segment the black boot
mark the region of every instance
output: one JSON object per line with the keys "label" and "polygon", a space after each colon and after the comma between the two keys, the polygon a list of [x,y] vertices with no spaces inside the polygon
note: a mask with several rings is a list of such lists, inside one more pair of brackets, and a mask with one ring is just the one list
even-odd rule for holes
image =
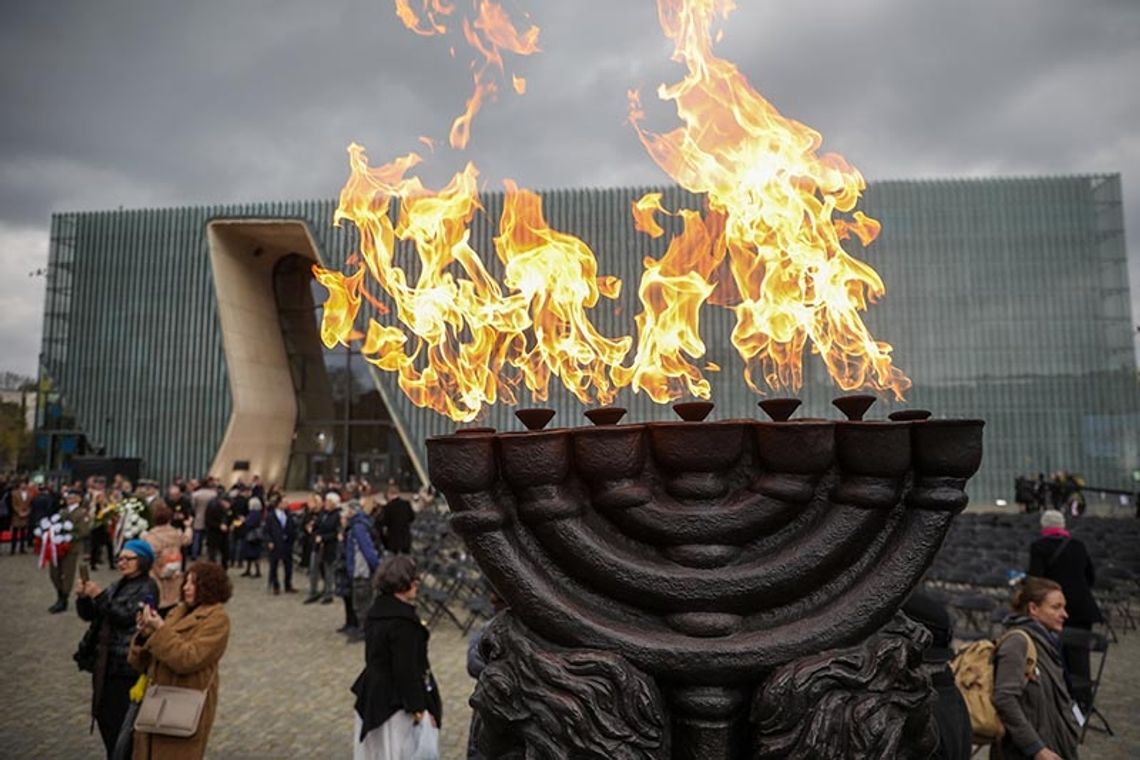
{"label": "black boot", "polygon": [[66,595],[60,594],[58,597],[57,602],[48,609],[49,613],[56,614],[61,613],[66,611],[68,604]]}

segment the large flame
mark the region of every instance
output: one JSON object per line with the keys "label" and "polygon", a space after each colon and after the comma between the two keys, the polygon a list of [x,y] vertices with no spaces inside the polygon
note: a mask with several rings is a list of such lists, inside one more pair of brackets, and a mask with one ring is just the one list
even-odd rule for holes
{"label": "large flame", "polygon": [[[365,285],[363,275],[368,272],[395,306],[395,316],[406,329],[370,320],[360,353],[379,368],[398,373],[400,387],[415,404],[465,422],[476,418],[484,406],[500,400],[516,404],[515,387],[522,382],[536,399],[546,399],[550,379],[556,378],[583,403],[610,403],[618,390],[609,380],[609,370],[620,363],[630,348],[631,338],[608,339],[599,333],[587,315],[600,297],[617,298],[621,283],[612,277],[599,277],[596,256],[582,240],[552,230],[543,219],[541,197],[508,181],[496,250],[504,274],[501,286],[469,244],[469,224],[479,208],[476,168],[470,163],[440,191],[427,191],[417,178],[405,175],[420,160],[413,153],[380,167],[371,167],[361,146],[350,147],[351,176],[340,197],[335,220],[350,220],[360,231],[361,264],[352,276],[317,269],[317,278],[330,292],[321,326],[325,344],[347,343],[358,336],[353,325],[364,298],[380,301]],[[414,282],[396,261],[396,241],[407,241],[416,250],[419,273]],[[390,218],[393,199],[398,203],[396,223]]]}
{"label": "large flame", "polygon": [[[682,126],[663,135],[646,130],[637,92],[630,92],[630,120],[651,157],[680,185],[707,198],[704,210],[663,208],[661,193],[649,193],[631,206],[634,228],[657,239],[665,235],[659,215],[678,217],[682,228],[658,260],[647,256],[638,288],[637,336],[606,337],[595,328],[589,314],[602,298],[617,299],[623,283],[599,274],[596,256],[582,240],[551,228],[545,221],[540,197],[508,180],[495,245],[497,277],[470,244],[470,224],[481,209],[477,169],[470,162],[440,190],[428,190],[411,172],[421,159],[414,152],[373,168],[360,145],[349,146],[351,174],[341,194],[335,221],[350,220],[360,231],[360,255],[351,274],[316,269],[316,276],[329,291],[320,333],[327,346],[363,339],[362,355],[381,369],[398,374],[400,387],[414,403],[463,422],[477,418],[489,403],[516,403],[519,384],[541,402],[555,379],[582,402],[609,404],[624,387],[663,403],[687,395],[709,398],[711,389],[702,372],[720,370],[713,362],[697,366],[706,349],[700,333],[700,313],[705,303],[733,308],[737,319],[731,342],[745,362],[745,381],[755,390],[801,387],[805,347],[820,354],[832,378],[843,389],[871,388],[901,394],[911,383],[890,361],[890,345],[873,339],[858,314],[885,291],[876,272],[847,253],[841,244],[855,237],[866,247],[879,234],[879,223],[854,209],[865,186],[862,176],[836,154],[818,155],[820,134],[781,115],[754,90],[734,66],[712,54],[713,24],[734,9],[733,0],[657,0],[659,20],[687,74],[679,83],[659,88],[659,97],[674,104]],[[538,50],[538,27],[521,32],[493,0],[473,0],[478,13],[462,20],[463,35],[483,60],[473,64],[475,88],[462,115],[451,125],[451,146],[466,147],[473,117],[497,87],[491,68],[505,76],[503,52],[528,55]],[[445,0],[396,0],[397,15],[409,29],[423,35],[445,34],[455,7]],[[398,325],[369,320],[363,335],[354,326],[365,300]],[[397,245],[415,255],[403,265],[397,261]],[[515,92],[525,93],[526,81],[512,74]]]}
{"label": "large flame", "polygon": [[688,73],[679,83],[658,88],[659,98],[673,102],[683,126],[662,135],[641,128],[643,116],[636,93],[631,93],[631,121],[652,158],[678,183],[693,192],[706,194],[711,212],[724,216],[723,234],[707,251],[713,261],[727,249],[732,277],[739,294],[732,342],[745,363],[745,380],[757,392],[757,372],[769,387],[799,389],[803,380],[802,355],[809,339],[835,381],[844,391],[868,387],[893,392],[899,399],[911,382],[890,360],[890,345],[874,339],[858,314],[886,291],[872,268],[849,255],[840,244],[854,233],[865,246],[878,235],[879,223],[856,211],[849,220],[834,214],[852,212],[865,186],[862,175],[837,154],[816,154],[823,140],[818,132],[781,114],[755,91],[734,65],[712,53],[713,23],[734,10],[734,0],[657,0],[661,28],[674,43],[673,59],[685,65]]}

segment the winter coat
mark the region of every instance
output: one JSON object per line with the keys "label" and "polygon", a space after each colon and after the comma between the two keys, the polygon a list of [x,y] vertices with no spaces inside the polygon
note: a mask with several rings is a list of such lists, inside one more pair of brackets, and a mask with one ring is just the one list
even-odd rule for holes
{"label": "winter coat", "polygon": [[332,562],[336,560],[339,543],[337,539],[340,528],[340,511],[335,509],[326,509],[317,514],[314,522],[313,535],[320,538],[320,543],[316,545],[321,562]]}
{"label": "winter coat", "polygon": [[355,709],[362,722],[360,739],[380,726],[399,710],[411,713],[427,710],[441,725],[442,705],[437,686],[431,673],[427,655],[429,632],[416,616],[415,607],[384,593],[374,601],[365,621],[365,643],[366,665],[351,688],[356,697]]}
{"label": "winter coat", "polygon": [[[347,528],[344,541],[345,549],[344,553],[347,575],[351,578],[372,578],[379,564],[380,558],[375,547],[370,531],[371,522],[370,518],[362,512],[358,512],[351,519]],[[366,567],[361,564],[357,557],[359,552]]]}
{"label": "winter coat", "polygon": [[383,542],[388,551],[395,553],[409,554],[411,550],[411,534],[410,527],[415,518],[414,510],[409,502],[401,498],[397,497],[385,504],[382,508],[379,523],[383,529]]}
{"label": "winter coat", "polygon": [[176,686],[201,690],[209,688],[197,731],[192,737],[182,738],[136,732],[134,736],[133,760],[199,760],[203,757],[217,707],[219,684],[217,673],[220,661],[226,650],[230,629],[229,618],[222,604],[201,605],[192,609],[182,603],[172,610],[161,627],[148,638],[135,637],[131,643],[130,662],[148,676],[149,684]]}
{"label": "winter coat", "polygon": [[193,530],[206,530],[206,511],[209,503],[217,497],[217,490],[203,486],[190,494],[193,513]]}
{"label": "winter coat", "polygon": [[1030,547],[1029,575],[1051,579],[1061,585],[1065,598],[1069,623],[1087,627],[1104,620],[1091,589],[1095,582],[1095,570],[1086,548],[1080,540],[1070,538],[1065,546],[1050,564],[1050,560],[1060,547],[1066,536],[1056,535],[1038,539]]}
{"label": "winter coat", "polygon": [[170,525],[159,525],[142,534],[141,538],[149,543],[154,550],[156,558],[151,574],[159,588],[159,596],[157,608],[164,609],[178,603],[180,599],[183,576],[180,568],[171,575],[163,560],[164,557],[176,551],[181,554],[183,548],[192,542],[192,533],[189,529],[180,530]]}
{"label": "winter coat", "polygon": [[136,617],[144,600],[157,601],[158,588],[148,574],[119,579],[94,597],[79,597],[75,605],[80,618],[91,623],[89,630],[80,646],[81,653],[88,647],[94,658],[93,662],[80,662],[81,669],[89,665],[93,670],[93,686],[92,715],[97,714],[101,701],[103,685],[108,678],[137,676],[137,670],[127,661],[131,640],[136,630]]}
{"label": "winter coat", "polygon": [[230,508],[218,498],[213,500],[208,504],[205,515],[205,529],[208,535],[219,537],[226,533],[231,520]]}
{"label": "winter coat", "polygon": [[9,502],[11,509],[11,520],[10,527],[14,529],[25,528],[29,527],[30,521],[32,498],[31,491],[26,489],[22,491],[18,488],[14,488],[10,491]]}
{"label": "winter coat", "polygon": [[1015,634],[1004,639],[995,652],[995,675],[993,703],[1006,730],[1000,746],[1002,760],[1018,760],[1031,757],[1046,746],[1066,760],[1077,760],[1079,727],[1072,709],[1073,701],[1067,689],[1056,638],[1029,617],[1018,616],[1008,620],[1009,627],[1025,630],[1034,641],[1037,654],[1037,664],[1033,679],[1026,678],[1028,647],[1024,637]]}
{"label": "winter coat", "polygon": [[255,509],[250,511],[244,525],[244,535],[241,553],[241,560],[257,560],[261,558],[263,541],[263,510]]}

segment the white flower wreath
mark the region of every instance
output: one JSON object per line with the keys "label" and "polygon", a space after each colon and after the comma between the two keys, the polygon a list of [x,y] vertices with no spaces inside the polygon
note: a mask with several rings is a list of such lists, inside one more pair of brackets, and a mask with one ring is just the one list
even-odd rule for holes
{"label": "white flower wreath", "polygon": [[33,532],[35,536],[40,542],[39,552],[40,558],[39,564],[42,568],[48,564],[55,565],[67,552],[73,539],[74,524],[61,513],[57,513],[48,517],[43,518]]}

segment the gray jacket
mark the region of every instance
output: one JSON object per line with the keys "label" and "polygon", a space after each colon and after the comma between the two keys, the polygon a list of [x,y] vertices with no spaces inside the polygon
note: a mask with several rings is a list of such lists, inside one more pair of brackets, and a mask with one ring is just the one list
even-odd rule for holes
{"label": "gray jacket", "polygon": [[1059,651],[1053,637],[1039,624],[1027,617],[1019,616],[1007,620],[1007,627],[1024,629],[1032,638],[1037,652],[1036,676],[1028,680],[1025,671],[1028,653],[1025,638],[1019,635],[1007,637],[996,650],[993,703],[1006,729],[1001,745],[1001,757],[1006,760],[1031,757],[1037,752],[1046,747],[1067,760],[1077,760],[1079,727],[1072,709],[1073,701],[1066,687]]}

